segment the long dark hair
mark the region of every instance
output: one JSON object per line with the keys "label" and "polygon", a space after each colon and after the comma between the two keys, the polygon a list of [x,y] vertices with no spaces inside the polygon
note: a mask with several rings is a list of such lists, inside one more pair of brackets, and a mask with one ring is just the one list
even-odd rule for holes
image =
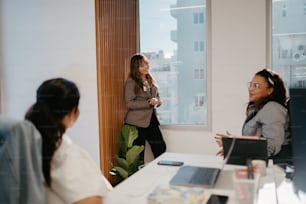
{"label": "long dark hair", "polygon": [[[145,57],[143,54],[137,54],[133,55],[130,61],[130,70],[129,77],[130,77],[135,81],[138,86],[135,87],[135,92],[138,93],[141,88],[142,90],[143,85],[144,85],[140,75],[139,68],[143,62]],[[154,86],[157,87],[158,87],[154,78],[149,72],[146,76],[146,78],[149,84]]]}
{"label": "long dark hair", "polygon": [[78,89],[76,85],[72,82],[66,79],[62,78],[55,78],[43,82],[39,87],[36,93],[36,101],[30,108],[25,115],[25,119],[30,120],[34,124],[41,134],[42,138],[43,147],[42,148],[43,172],[46,182],[49,187],[51,186],[51,177],[50,173],[51,169],[51,161],[54,153],[62,141],[62,137],[65,132],[65,128],[61,121],[63,118],[75,108],[77,109],[79,104],[80,94]]}
{"label": "long dark hair", "polygon": [[273,87],[273,92],[269,95],[263,98],[256,102],[249,102],[247,106],[246,113],[248,120],[255,116],[258,111],[267,103],[270,101],[274,101],[282,105],[287,108],[287,98],[285,85],[283,79],[277,73],[267,69],[263,69],[255,74],[255,76],[260,76],[264,78],[268,84],[268,87]]}

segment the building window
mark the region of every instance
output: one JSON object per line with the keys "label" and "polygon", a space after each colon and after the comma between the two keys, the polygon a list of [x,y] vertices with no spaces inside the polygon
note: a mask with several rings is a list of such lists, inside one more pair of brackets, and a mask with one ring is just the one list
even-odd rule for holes
{"label": "building window", "polygon": [[204,22],[204,13],[202,12],[200,13],[195,13],[193,14],[193,18],[194,24],[203,24]]}
{"label": "building window", "polygon": [[282,59],[287,59],[288,57],[288,50],[281,50],[280,53],[281,54],[280,57]]}
{"label": "building window", "polygon": [[203,52],[205,48],[205,46],[204,41],[195,41],[194,44],[194,51],[196,52],[200,51]]}
{"label": "building window", "polygon": [[196,69],[198,68],[194,69],[194,79],[202,79],[200,80],[204,79],[204,69]]}
{"label": "building window", "polygon": [[[190,125],[206,127],[208,123],[207,108],[207,103],[204,103],[204,96],[207,96],[207,77],[206,42],[206,0],[190,0],[186,1],[178,0],[156,0],[152,1],[144,0],[139,0],[139,36],[140,52],[145,54],[149,58],[151,66],[151,72],[160,87],[160,94],[162,99],[168,102],[157,109],[160,116],[159,118],[162,125]],[[194,22],[191,24],[189,19]],[[160,83],[166,79],[166,82]]]}
{"label": "building window", "polygon": [[199,95],[201,94],[195,96],[195,107],[203,107],[204,105],[204,97],[205,99],[204,95]]}
{"label": "building window", "polygon": [[[272,0],[272,68],[276,71],[282,76],[285,81],[287,88],[291,87],[295,88],[300,87],[306,87],[306,29],[305,25],[306,19],[305,11],[306,5],[305,1],[280,0]],[[301,12],[301,8],[304,8],[304,12]],[[286,16],[286,20],[282,19]],[[288,15],[293,14],[295,15]]]}
{"label": "building window", "polygon": [[284,5],[282,7],[282,17],[286,17],[287,15],[287,7],[288,6]]}

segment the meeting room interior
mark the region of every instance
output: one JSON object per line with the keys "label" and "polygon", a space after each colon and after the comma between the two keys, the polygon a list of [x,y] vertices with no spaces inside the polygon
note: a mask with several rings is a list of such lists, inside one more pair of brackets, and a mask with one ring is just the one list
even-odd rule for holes
{"label": "meeting room interior", "polygon": [[[221,165],[224,157],[216,154],[220,150],[215,138],[216,134],[228,134],[241,136],[249,99],[248,84],[256,73],[263,69],[268,69],[276,72],[284,79],[289,100],[290,88],[306,89],[306,0],[56,0],[50,1],[26,0],[0,0],[0,114],[19,120],[24,120],[25,113],[35,100],[37,87],[44,81],[51,78],[60,77],[66,78],[76,83],[80,90],[79,117],[74,126],[67,131],[74,142],[84,148],[98,165],[102,173],[114,189],[104,198],[103,203],[165,203],[171,203],[160,190],[163,186],[167,190],[188,192],[194,187],[171,188],[170,180],[182,166],[158,165],[159,160],[182,161],[183,165],[215,167]],[[167,147],[165,153],[155,159],[148,143],[144,146],[144,164],[130,177],[122,179],[113,172],[114,166],[118,165],[117,155],[120,148],[118,138],[123,127],[127,109],[125,101],[124,88],[130,69],[130,59],[136,53],[141,53],[148,57],[150,65],[150,72],[157,82],[162,105],[155,109],[160,123],[160,128]],[[295,163],[274,164],[267,156],[265,167],[266,174],[260,176],[256,190],[256,203],[306,203],[306,193],[305,184],[296,189],[293,182]],[[215,194],[228,197],[226,203],[239,203],[232,175],[238,169],[247,169],[247,165],[226,164],[214,188],[196,188],[192,193],[199,189],[203,195],[197,203],[207,203],[211,196]],[[305,163],[298,165],[300,171],[306,171]],[[150,200],[154,191],[158,200]],[[305,138],[298,142],[306,147]],[[178,194],[175,198],[187,204]],[[296,162],[303,162],[297,158]]]}

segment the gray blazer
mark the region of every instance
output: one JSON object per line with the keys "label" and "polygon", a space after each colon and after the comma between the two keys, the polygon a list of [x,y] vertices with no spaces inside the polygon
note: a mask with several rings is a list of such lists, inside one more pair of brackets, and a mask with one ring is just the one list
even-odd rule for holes
{"label": "gray blazer", "polygon": [[139,93],[135,94],[135,88],[137,85],[135,81],[131,78],[130,77],[126,80],[125,85],[125,101],[127,109],[127,112],[125,118],[125,123],[139,127],[141,127],[145,128],[149,126],[152,115],[152,113],[156,114],[156,112],[155,108],[148,103],[148,99],[153,98],[159,98],[158,88],[154,87],[150,89],[152,90],[146,90],[141,89]]}
{"label": "gray blazer", "polygon": [[264,136],[267,140],[268,156],[272,156],[277,154],[281,149],[283,145],[287,145],[290,140],[289,121],[289,117],[287,109],[278,103],[276,102],[270,101],[261,108],[258,112],[253,118],[243,125],[242,135],[257,136]]}

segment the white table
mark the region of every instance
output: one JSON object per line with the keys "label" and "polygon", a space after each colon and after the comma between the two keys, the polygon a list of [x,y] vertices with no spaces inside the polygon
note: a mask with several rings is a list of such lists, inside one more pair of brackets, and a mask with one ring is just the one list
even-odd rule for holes
{"label": "white table", "polygon": [[[149,163],[144,167],[124,181],[117,185],[111,193],[103,199],[104,204],[120,204],[124,203],[141,204],[145,204],[148,195],[159,185],[167,185],[180,167],[156,165],[159,160],[172,160],[183,161],[185,165],[189,165],[211,167],[221,167],[223,159],[220,157],[212,155],[188,154],[166,152],[156,159]],[[233,186],[232,177],[233,170],[237,168],[241,168],[244,166],[226,165],[222,171],[215,186],[213,189],[205,189],[205,194],[207,193],[207,199],[212,192],[213,193],[229,196],[228,204],[234,204],[236,203]],[[267,176],[261,178],[261,185],[259,192],[258,203],[267,203],[272,204],[276,203],[276,197],[274,181],[275,177],[275,169],[267,169]],[[283,173],[279,169],[278,173],[278,177],[283,177]],[[268,203],[266,198],[262,199],[260,195],[268,196]],[[206,203],[206,199],[203,203]]]}

